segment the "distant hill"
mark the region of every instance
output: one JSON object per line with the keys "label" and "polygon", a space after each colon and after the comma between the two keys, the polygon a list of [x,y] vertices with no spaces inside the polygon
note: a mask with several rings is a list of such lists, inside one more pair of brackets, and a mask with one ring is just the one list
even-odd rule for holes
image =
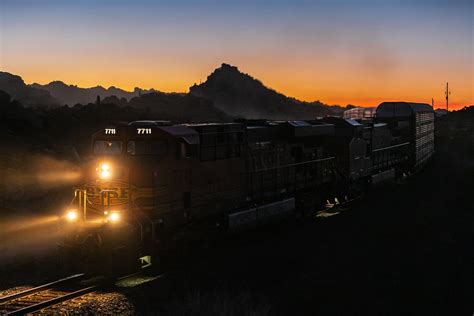
{"label": "distant hill", "polygon": [[330,107],[318,101],[314,102],[305,102],[292,98],[288,97],[265,86],[258,80],[245,73],[240,72],[237,67],[229,65],[224,63],[211,74],[209,75],[204,83],[197,85],[193,85],[190,89],[190,94],[208,99],[214,102],[215,106],[226,113],[235,117],[254,118],[281,119],[308,119],[320,116],[335,115],[341,115],[344,109],[337,106]]}
{"label": "distant hill", "polygon": [[101,86],[89,88],[81,88],[74,85],[68,85],[61,81],[54,81],[45,85],[41,85],[36,83],[29,85],[32,87],[48,91],[53,97],[59,100],[63,104],[73,105],[78,104],[86,104],[95,102],[98,95],[102,99],[107,97],[114,96],[120,99],[124,98],[128,100],[141,94],[152,92],[156,92],[156,90],[145,90],[138,88],[136,88],[131,92],[112,86],[107,89]]}
{"label": "distant hill", "polygon": [[446,116],[448,120],[461,121],[466,121],[470,123],[472,125],[474,125],[474,105],[468,105],[466,106],[465,106],[461,109],[453,111],[450,111]]}
{"label": "distant hill", "polygon": [[34,87],[29,86],[24,83],[23,79],[19,76],[15,75],[5,72],[0,72],[0,90],[2,90],[9,94],[12,98],[18,101],[23,105],[28,107],[31,106],[56,106],[62,104],[59,100],[53,97],[48,91]]}

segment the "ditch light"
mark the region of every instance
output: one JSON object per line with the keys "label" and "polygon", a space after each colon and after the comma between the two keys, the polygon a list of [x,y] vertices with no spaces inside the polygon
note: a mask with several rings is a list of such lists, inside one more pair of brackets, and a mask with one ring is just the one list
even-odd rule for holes
{"label": "ditch light", "polygon": [[110,212],[106,211],[105,210],[104,215],[106,215],[107,222],[119,222],[121,218],[121,216],[120,212],[116,211],[113,211],[109,213]]}
{"label": "ditch light", "polygon": [[67,210],[65,215],[66,219],[70,222],[74,222],[79,218],[77,210],[73,209],[69,210]]}

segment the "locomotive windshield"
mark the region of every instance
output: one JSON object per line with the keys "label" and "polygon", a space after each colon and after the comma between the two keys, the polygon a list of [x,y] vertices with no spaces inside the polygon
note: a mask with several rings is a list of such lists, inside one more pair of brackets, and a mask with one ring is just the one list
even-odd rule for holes
{"label": "locomotive windshield", "polygon": [[127,147],[127,153],[133,155],[153,155],[162,156],[166,154],[168,147],[167,141],[162,140],[133,140],[128,142]]}
{"label": "locomotive windshield", "polygon": [[122,153],[123,142],[122,141],[114,140],[113,141],[109,140],[98,140],[94,142],[94,154],[116,155],[118,155]]}

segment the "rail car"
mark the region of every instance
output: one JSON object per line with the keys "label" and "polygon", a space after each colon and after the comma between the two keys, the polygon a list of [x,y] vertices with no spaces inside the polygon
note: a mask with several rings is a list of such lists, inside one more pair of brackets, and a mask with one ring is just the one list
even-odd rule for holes
{"label": "rail car", "polygon": [[361,121],[332,117],[302,121],[238,120],[232,123],[182,124],[174,125],[166,121],[138,121],[106,127],[92,135],[92,159],[83,166],[83,184],[74,189],[74,198],[65,216],[71,231],[61,246],[87,259],[93,258],[103,264],[108,262],[135,263],[150,264],[190,240],[206,238],[212,235],[242,230],[291,216],[304,216],[321,209],[328,200],[341,199],[369,190],[372,185],[409,175],[420,169],[434,152],[434,113],[430,105],[409,103],[392,103],[386,102],[377,107],[375,118]]}

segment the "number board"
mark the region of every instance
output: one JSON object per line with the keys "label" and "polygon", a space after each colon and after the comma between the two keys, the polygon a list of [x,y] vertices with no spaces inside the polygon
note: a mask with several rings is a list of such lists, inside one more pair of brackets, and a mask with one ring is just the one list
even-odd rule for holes
{"label": "number board", "polygon": [[116,129],[114,128],[105,128],[104,130],[104,134],[109,135],[115,135],[116,133]]}
{"label": "number board", "polygon": [[137,128],[137,134],[140,135],[151,135],[152,133],[152,129],[150,128]]}

